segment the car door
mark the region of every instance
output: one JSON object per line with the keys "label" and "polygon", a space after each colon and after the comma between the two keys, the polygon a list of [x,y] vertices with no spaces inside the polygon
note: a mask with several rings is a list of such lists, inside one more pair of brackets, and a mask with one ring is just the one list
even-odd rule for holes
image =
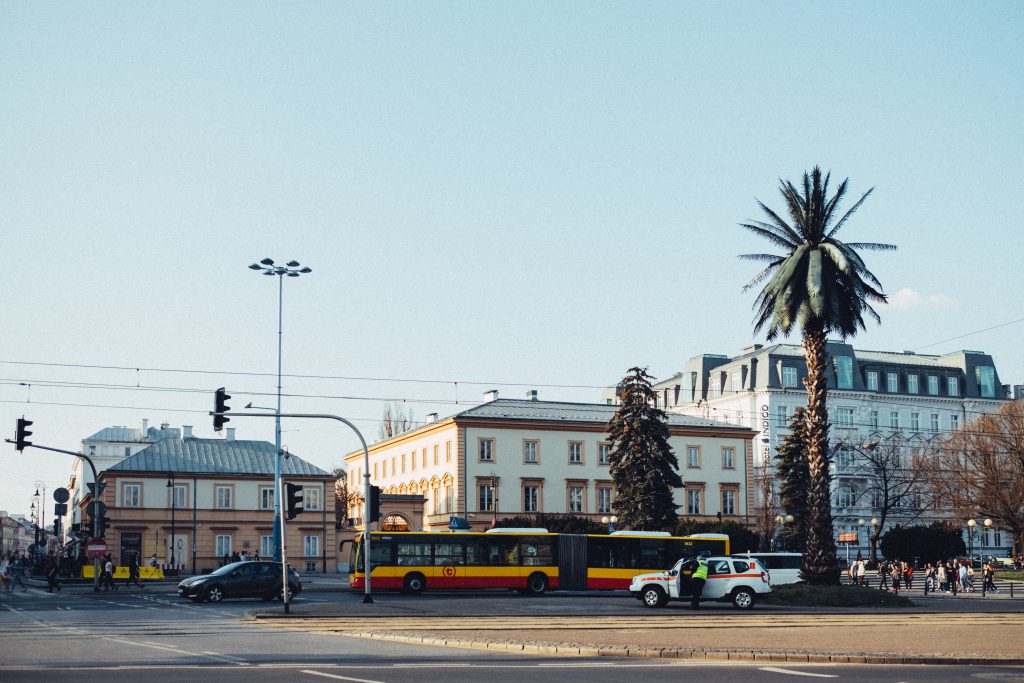
{"label": "car door", "polygon": [[232,597],[251,597],[257,595],[258,577],[258,567],[257,563],[242,563],[231,575],[231,580],[227,590]]}
{"label": "car door", "polygon": [[690,596],[692,591],[692,577],[697,565],[697,560],[691,559],[681,562],[678,566],[678,575],[674,577],[675,589],[679,598]]}
{"label": "car door", "polygon": [[723,597],[728,591],[730,582],[728,578],[732,573],[730,564],[727,560],[719,559],[713,559],[708,561],[708,576],[701,596],[710,599],[717,599]]}

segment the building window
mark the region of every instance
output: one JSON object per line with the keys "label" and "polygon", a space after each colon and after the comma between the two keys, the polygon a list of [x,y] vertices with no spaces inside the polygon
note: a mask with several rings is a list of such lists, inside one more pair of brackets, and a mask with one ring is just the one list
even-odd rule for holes
{"label": "building window", "polygon": [[855,506],[858,498],[856,490],[852,487],[846,486],[842,486],[837,489],[837,506],[846,508]]}
{"label": "building window", "polygon": [[722,503],[721,510],[723,515],[736,515],[736,491],[732,489],[726,489],[722,491]]}
{"label": "building window", "polygon": [[320,539],[319,535],[304,535],[304,556],[309,557],[316,557],[320,555],[319,551]]}
{"label": "building window", "polygon": [[981,397],[988,398],[995,398],[995,380],[994,367],[990,366],[977,366],[975,369],[976,379],[979,389]]}
{"label": "building window", "polygon": [[876,429],[879,427],[879,414],[877,410],[871,410],[869,413],[869,424],[871,428]]}
{"label": "building window", "polygon": [[930,416],[930,431],[935,432],[939,432],[939,414],[933,412]]}
{"label": "building window", "polygon": [[[265,486],[261,486],[259,490],[259,509],[265,511],[274,510],[274,491],[273,487]],[[351,486],[354,488],[355,484]]]}
{"label": "building window", "polygon": [[451,458],[452,442],[447,440],[445,450],[445,459],[446,463],[451,463]]}
{"label": "building window", "polygon": [[853,358],[846,356],[836,356],[834,360],[837,388],[842,389],[853,389]]}
{"label": "building window", "polygon": [[265,535],[260,537],[260,555],[262,559],[272,558],[274,549],[273,544],[273,535]]}
{"label": "building window", "polygon": [[528,485],[523,487],[523,511],[535,513],[540,511],[539,500],[539,487],[535,485]]}
{"label": "building window", "polygon": [[405,474],[406,466],[406,454],[403,453],[401,456],[401,473]]}
{"label": "building window", "polygon": [[539,462],[538,453],[539,442],[535,440],[527,440],[523,442],[523,459],[524,463],[536,464]]}
{"label": "building window", "polygon": [[696,446],[686,446],[687,458],[687,468],[700,468],[701,466],[700,447]]}
{"label": "building window", "polygon": [[479,461],[484,462],[493,462],[494,456],[493,457],[494,440],[490,438],[482,438],[478,440]]}
{"label": "building window", "polygon": [[938,395],[939,391],[939,387],[938,376],[932,375],[927,376],[928,395]]}
{"label": "building window", "polygon": [[479,511],[492,511],[494,508],[494,488],[489,484],[481,484],[478,486],[479,498]]}
{"label": "building window", "polygon": [[453,486],[445,486],[445,507],[444,512],[454,512],[454,497]]}
{"label": "building window", "polygon": [[836,463],[840,469],[845,470],[852,468],[855,460],[855,456],[853,450],[848,446],[839,446],[836,452]]}
{"label": "building window", "polygon": [[437,444],[433,444],[433,465],[436,466],[439,464],[439,447]]}
{"label": "building window", "polygon": [[[391,459],[391,474],[393,478],[397,473],[397,456],[393,456]],[[385,474],[386,476],[386,471]]]}
{"label": "building window", "polygon": [[568,512],[573,513],[584,513],[584,488],[581,486],[570,486],[568,489]]}
{"label": "building window", "polygon": [[778,405],[776,410],[777,416],[777,427],[787,427],[788,415],[788,407],[784,405]]}
{"label": "building window", "polygon": [[724,447],[721,449],[722,455],[722,469],[735,469],[735,449],[732,447]]}
{"label": "building window", "polygon": [[122,506],[128,508],[141,508],[141,484],[124,484],[122,490]]}
{"label": "building window", "polygon": [[793,366],[782,366],[782,385],[785,387],[797,387],[797,368]]}
{"label": "building window", "polygon": [[223,510],[232,509],[232,486],[215,486],[215,508]]}
{"label": "building window", "polygon": [[950,424],[951,430],[955,430],[959,429],[960,423],[960,416],[956,414],[950,414]]}
{"label": "building window", "polygon": [[232,555],[232,535],[217,535],[215,541],[215,553],[217,557],[224,557]]}
{"label": "building window", "polygon": [[598,513],[607,514],[612,512],[612,487],[599,486],[597,489],[597,501]]}
{"label": "building window", "polygon": [[687,499],[687,515],[701,515],[701,491],[698,489],[687,489],[686,493]]}
{"label": "building window", "polygon": [[838,418],[837,423],[839,427],[847,428],[851,428],[853,424],[854,409],[849,407],[838,407]]}
{"label": "building window", "polygon": [[440,514],[442,511],[441,501],[440,490],[439,486],[434,486],[431,490],[431,496],[432,502],[433,514]]}
{"label": "building window", "polygon": [[380,480],[379,479],[378,472],[378,463],[375,462],[373,468],[373,479],[376,481]]}
{"label": "building window", "polygon": [[[421,462],[422,468],[426,468],[428,466],[427,449],[423,448],[421,452]],[[435,448],[436,451],[436,445]]]}
{"label": "building window", "polygon": [[947,382],[948,396],[954,397],[958,397],[960,395],[959,386],[959,381],[957,377],[948,377]]}
{"label": "building window", "polygon": [[897,393],[899,389],[898,388],[898,374],[894,372],[886,373],[887,388],[887,392],[892,393]]}
{"label": "building window", "polygon": [[742,376],[741,372],[737,370],[732,373],[730,377],[731,385],[731,389],[733,393],[737,393],[741,391],[743,387]]}
{"label": "building window", "polygon": [[303,487],[303,511],[321,511],[321,490],[317,488]]}
{"label": "building window", "polygon": [[583,442],[577,441],[570,441],[568,445],[568,460],[569,464],[583,464]]}
{"label": "building window", "polygon": [[879,375],[878,371],[872,370],[867,372],[867,389],[870,391],[878,391],[879,385]]}
{"label": "building window", "polygon": [[610,444],[606,442],[600,442],[597,444],[598,454],[598,465],[609,465]]}
{"label": "building window", "polygon": [[900,428],[899,423],[899,411],[890,411],[890,428],[898,430]]}
{"label": "building window", "polygon": [[907,379],[907,389],[908,393],[913,394],[919,394],[919,378],[917,374],[908,374]]}
{"label": "building window", "polygon": [[920,415],[916,412],[912,412],[910,415],[910,427],[911,431],[916,432],[920,431]]}

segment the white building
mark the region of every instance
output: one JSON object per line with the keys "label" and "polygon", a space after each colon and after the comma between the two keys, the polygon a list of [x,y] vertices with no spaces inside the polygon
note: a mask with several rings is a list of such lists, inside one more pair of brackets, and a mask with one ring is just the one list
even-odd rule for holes
{"label": "white building", "polygon": [[[451,516],[466,518],[474,529],[489,526],[493,519],[533,513],[570,513],[598,520],[613,513],[614,487],[609,473],[607,424],[616,409],[607,405],[538,401],[533,391],[527,400],[498,399],[494,390],[486,403],[375,444],[369,450],[371,482],[387,494],[422,495],[425,501],[422,519],[408,519],[410,528],[447,529]],[[752,474],[753,429],[673,413],[668,419],[671,443],[686,487],[675,494],[680,514],[699,518],[724,518],[746,523],[752,503],[749,484]],[[348,491],[353,492],[349,515],[361,525],[364,460],[362,450],[347,454]]]}
{"label": "white building", "polygon": [[[987,413],[997,412],[1009,397],[1008,388],[1001,385],[992,357],[979,351],[960,351],[942,355],[856,350],[847,343],[828,342],[830,361],[828,410],[831,422],[830,436],[833,446],[833,511],[835,532],[858,532],[858,543],[849,550],[868,554],[867,532],[858,523],[860,519],[871,520],[876,514],[856,450],[866,444],[896,441],[911,452]],[[763,345],[755,344],[734,357],[706,354],[689,359],[682,371],[655,385],[659,406],[668,411],[745,426],[757,431],[755,465],[759,476],[773,470],[776,448],[786,434],[795,406],[807,404],[803,380],[808,374],[802,346],[790,344]],[[1011,542],[1010,534],[985,529],[978,540],[984,554],[1004,555]],[[906,516],[892,515],[885,526],[907,522],[914,513],[908,510]],[[924,515],[919,523],[928,523],[936,517]],[[604,396],[612,404],[613,391]]]}

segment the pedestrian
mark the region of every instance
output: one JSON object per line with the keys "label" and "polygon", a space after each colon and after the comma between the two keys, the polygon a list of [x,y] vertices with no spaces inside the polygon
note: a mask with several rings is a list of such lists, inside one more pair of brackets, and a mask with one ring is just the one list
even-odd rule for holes
{"label": "pedestrian", "polygon": [[259,551],[256,551],[254,554],[254,561],[258,562],[261,561],[261,557]]}
{"label": "pedestrian", "polygon": [[143,588],[144,586],[141,582],[137,554],[132,552],[129,557],[128,566],[128,576],[125,582],[126,587],[130,585],[134,582],[136,586]]}
{"label": "pedestrian", "polygon": [[27,587],[24,581],[24,575],[27,570],[27,566],[24,557],[19,554],[15,556],[11,570],[12,585],[11,588],[12,592],[17,585],[21,586],[23,592],[27,592]]}
{"label": "pedestrian", "polygon": [[935,585],[936,573],[934,568],[931,563],[927,563],[925,570],[924,591],[924,595],[927,596],[929,590],[935,591]]}
{"label": "pedestrian", "polygon": [[231,558],[228,553],[225,553],[222,560],[222,565],[220,566],[225,566],[231,562]]}
{"label": "pedestrian", "polygon": [[912,590],[914,570],[913,566],[909,563],[905,562],[903,564],[903,570],[904,586],[908,591]]}
{"label": "pedestrian", "polygon": [[106,554],[100,583],[105,592],[111,590],[117,591],[118,587],[114,582],[113,577],[115,569],[111,554]]}
{"label": "pedestrian", "polygon": [[971,587],[968,570],[968,562],[960,559],[957,571],[958,572],[959,586],[959,590],[966,593]]}
{"label": "pedestrian", "polygon": [[973,561],[969,560],[966,565],[965,587],[965,591],[975,592],[975,588],[974,583],[975,575],[973,567]]}
{"label": "pedestrian", "polygon": [[948,575],[946,571],[945,564],[941,561],[937,561],[936,566],[936,575],[940,590],[944,593],[948,593]]}
{"label": "pedestrian", "polygon": [[984,567],[983,570],[984,574],[983,579],[983,591],[994,592],[998,592],[994,584],[994,575],[995,571],[993,565],[990,560]]}
{"label": "pedestrian", "polygon": [[702,554],[698,558],[698,567],[693,571],[691,586],[691,609],[695,610],[699,609],[699,603],[703,588],[707,578],[708,573],[708,569],[706,557]]}
{"label": "pedestrian", "polygon": [[11,592],[12,589],[11,584],[11,563],[9,554],[5,554],[0,564],[0,583],[1,581],[5,592]]}
{"label": "pedestrian", "polygon": [[878,564],[877,572],[879,579],[879,590],[886,591],[888,590],[888,582],[890,569],[888,561],[883,561]]}
{"label": "pedestrian", "polygon": [[959,575],[959,561],[954,560],[952,564],[947,563],[947,574],[949,578],[950,588],[953,595],[955,596],[960,588]]}
{"label": "pedestrian", "polygon": [[894,561],[891,565],[890,574],[892,582],[893,592],[898,595],[901,587],[901,565],[899,561]]}
{"label": "pedestrian", "polygon": [[53,593],[55,587],[58,593],[61,587],[59,579],[59,567],[57,562],[53,557],[49,557],[46,566],[46,577],[48,586],[47,591]]}
{"label": "pedestrian", "polygon": [[154,552],[151,557],[150,562],[150,567],[155,568],[157,567],[157,556],[155,552]]}

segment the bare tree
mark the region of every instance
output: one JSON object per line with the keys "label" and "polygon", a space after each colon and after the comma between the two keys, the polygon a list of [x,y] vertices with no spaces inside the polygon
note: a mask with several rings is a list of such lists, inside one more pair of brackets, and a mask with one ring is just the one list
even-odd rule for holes
{"label": "bare tree", "polygon": [[[908,450],[904,441],[898,437],[889,440],[873,442],[858,446],[843,441],[835,447],[834,457],[840,469],[845,469],[865,481],[865,487],[858,492],[855,487],[844,491],[842,486],[837,490],[840,506],[846,501],[852,506],[859,503],[859,499],[867,496],[871,507],[879,522],[870,535],[870,558],[873,563],[877,563],[878,542],[887,521],[897,521],[906,525],[934,506],[925,481],[924,462],[926,458],[922,451]],[[851,500],[842,501],[844,496]]]}
{"label": "bare tree", "polygon": [[413,425],[413,413],[411,409],[404,405],[393,401],[388,401],[385,405],[384,411],[380,425],[378,435],[380,440],[388,439],[410,430]]}
{"label": "bare tree", "polygon": [[1012,531],[1015,541],[1014,553],[1024,546],[1024,401],[1013,401],[1008,403],[997,413],[985,416],[967,425],[948,439],[926,469],[928,484],[940,505],[963,518],[978,516],[991,518],[996,526]]}
{"label": "bare tree", "polygon": [[341,527],[345,526],[348,520],[349,497],[348,488],[347,475],[345,469],[341,467],[332,469],[332,473],[335,478],[334,494],[335,496],[335,519],[336,527]]}

